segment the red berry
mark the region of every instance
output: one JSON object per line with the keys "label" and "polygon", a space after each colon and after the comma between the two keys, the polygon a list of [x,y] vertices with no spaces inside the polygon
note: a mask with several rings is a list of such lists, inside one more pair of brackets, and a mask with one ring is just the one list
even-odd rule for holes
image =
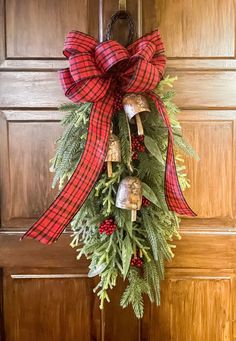
{"label": "red berry", "polygon": [[105,233],[107,235],[111,235],[117,228],[117,227],[116,223],[115,223],[113,218],[108,218],[106,219],[102,222],[101,223],[99,227],[99,232],[100,234]]}
{"label": "red berry", "polygon": [[137,253],[135,257],[134,255],[131,260],[131,266],[140,267],[142,267],[143,263],[143,261],[141,257],[140,258],[139,253]]}
{"label": "red berry", "polygon": [[121,111],[123,108],[123,102],[122,104],[123,97],[123,93],[122,95],[121,91],[118,90],[116,94],[114,106],[114,112]]}
{"label": "red berry", "polygon": [[144,137],[143,135],[135,135],[133,134],[131,139],[132,151],[135,152],[145,152]]}
{"label": "red berry", "polygon": [[132,153],[132,158],[133,160],[137,160],[138,158],[138,153],[136,151]]}
{"label": "red berry", "polygon": [[148,207],[151,203],[148,199],[143,196],[142,199],[142,206],[144,207]]}

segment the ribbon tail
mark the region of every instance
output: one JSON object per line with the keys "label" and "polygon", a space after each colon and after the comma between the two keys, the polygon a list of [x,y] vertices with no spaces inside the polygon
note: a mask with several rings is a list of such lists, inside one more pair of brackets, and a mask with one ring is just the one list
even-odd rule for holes
{"label": "ribbon tail", "polygon": [[166,159],[165,180],[165,196],[167,205],[170,211],[173,211],[181,215],[192,216],[196,216],[196,214],[190,207],[185,199],[179,183],[176,167],[173,148],[174,144],[173,132],[171,126],[167,112],[165,107],[161,99],[153,92],[146,93],[150,99],[154,102],[165,124],[168,129],[168,143]]}
{"label": "ribbon tail", "polygon": [[75,171],[65,187],[55,200],[37,222],[24,234],[22,238],[33,238],[44,244],[50,244],[56,241],[81,207],[91,191],[101,171],[106,155],[109,138],[111,122],[113,110],[114,99],[111,93],[106,95],[103,99],[95,103],[94,104],[91,111],[86,145],[80,161]]}

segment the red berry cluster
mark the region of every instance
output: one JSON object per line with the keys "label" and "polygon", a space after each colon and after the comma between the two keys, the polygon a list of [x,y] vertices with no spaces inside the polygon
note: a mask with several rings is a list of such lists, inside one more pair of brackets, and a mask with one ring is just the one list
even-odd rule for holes
{"label": "red berry cluster", "polygon": [[143,196],[142,197],[142,206],[144,207],[148,207],[151,203],[148,199]]}
{"label": "red berry cluster", "polygon": [[111,235],[117,228],[117,226],[113,218],[108,218],[106,219],[102,222],[101,223],[99,227],[99,232],[100,234],[105,233],[107,235]]}
{"label": "red berry cluster", "polygon": [[131,260],[131,266],[140,267],[138,268],[142,267],[143,263],[143,262],[142,258],[137,255],[135,256],[133,256]]}
{"label": "red berry cluster", "polygon": [[122,93],[118,91],[115,98],[114,109],[114,113],[115,113],[122,110],[123,109],[123,105],[122,101],[123,99],[123,95]]}
{"label": "red berry cluster", "polygon": [[138,158],[138,152],[145,152],[144,140],[144,136],[142,135],[132,135],[131,139],[132,151],[133,152],[132,156],[133,160],[137,160]]}

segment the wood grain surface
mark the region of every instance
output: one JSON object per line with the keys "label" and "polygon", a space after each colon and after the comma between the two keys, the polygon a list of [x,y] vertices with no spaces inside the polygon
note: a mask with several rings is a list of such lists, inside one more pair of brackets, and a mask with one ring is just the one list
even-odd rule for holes
{"label": "wood grain surface", "polygon": [[[228,273],[205,271],[197,272],[199,271],[189,269],[177,271],[174,269],[169,271],[167,278],[162,286],[162,304],[160,308],[156,308],[152,305],[144,318],[144,335],[146,335],[146,340],[171,340],[174,335],[174,340],[179,341],[190,341],[201,340],[208,341],[217,340],[228,341],[231,330],[232,310],[232,297],[230,293],[232,288],[233,273],[231,277]],[[209,324],[209,316],[211,316],[211,323]]]}
{"label": "wood grain surface", "polygon": [[24,1],[10,0],[6,2],[6,50],[8,58],[55,58],[63,58],[61,42],[65,39],[66,34],[72,29],[88,32],[89,28],[86,18],[88,15],[88,0],[83,0],[77,1],[73,0],[61,1],[59,5],[57,0],[44,0]]}
{"label": "wood grain surface", "polygon": [[[23,339],[27,341],[36,340],[64,340],[68,341],[75,340],[79,337],[82,340],[88,341],[92,339],[100,340],[100,312],[96,303],[96,298],[92,293],[93,282],[85,278],[78,279],[71,276],[71,278],[62,278],[56,278],[52,275],[45,278],[41,277],[40,279],[31,278],[14,278],[11,271],[6,271],[4,275],[4,291],[5,295],[4,308],[6,319],[7,339],[17,341]],[[82,296],[84,299],[75,299]],[[77,321],[75,324],[75,316]]]}
{"label": "wood grain surface", "polygon": [[147,0],[148,5],[144,5],[144,30],[148,31],[156,27],[159,27],[165,42],[167,51],[169,57],[192,57],[197,58],[234,57],[235,49],[235,17],[234,0],[228,0],[224,1],[220,0],[183,0],[179,1],[173,0]]}

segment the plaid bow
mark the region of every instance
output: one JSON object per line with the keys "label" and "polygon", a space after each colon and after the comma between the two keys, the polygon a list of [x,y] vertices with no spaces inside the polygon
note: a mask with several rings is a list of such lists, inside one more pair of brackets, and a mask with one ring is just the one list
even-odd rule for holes
{"label": "plaid bow", "polygon": [[69,60],[69,68],[60,71],[60,80],[66,96],[73,102],[92,102],[93,104],[90,116],[87,141],[82,157],[74,173],[65,187],[48,209],[34,225],[22,236],[36,239],[45,244],[49,244],[57,240],[65,228],[70,222],[83,204],[95,184],[100,173],[105,159],[107,149],[116,93],[118,89],[125,93],[137,93],[144,92],[155,102],[156,106],[168,129],[168,143],[165,180],[165,187],[166,201],[169,209],[178,213],[191,216],[195,215],[184,199],[177,177],[173,149],[173,135],[166,110],[161,100],[152,91],[162,79],[167,59],[164,55],[164,47],[158,30],[142,37],[126,48],[112,40],[99,43],[92,36],[76,31],[70,32],[66,39],[63,53]]}

